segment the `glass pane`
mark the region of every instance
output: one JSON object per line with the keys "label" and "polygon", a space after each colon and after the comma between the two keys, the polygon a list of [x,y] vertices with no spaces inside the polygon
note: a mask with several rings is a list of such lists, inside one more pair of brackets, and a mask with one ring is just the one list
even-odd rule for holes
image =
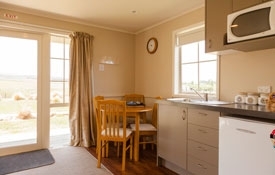
{"label": "glass pane", "polygon": [[68,81],[69,81],[69,70],[70,72],[69,68],[70,70],[70,65],[69,60],[65,60],[65,79],[63,80]]}
{"label": "glass pane", "polygon": [[66,38],[68,39],[65,39],[65,59],[69,59],[69,55],[70,43],[70,39]]}
{"label": "glass pane", "polygon": [[182,91],[185,92],[189,92],[191,87],[195,88],[195,90],[198,86],[198,68],[197,64],[186,64],[182,65],[182,75],[181,73],[182,79]]}
{"label": "glass pane", "polygon": [[52,41],[51,46],[51,58],[63,58],[64,56],[64,54],[63,43],[53,43]]}
{"label": "glass pane", "polygon": [[23,145],[37,143],[37,67],[38,44],[37,40],[8,37],[4,37],[0,36],[0,46],[1,50],[0,55],[0,147],[6,147]]}
{"label": "glass pane", "polygon": [[199,73],[200,79],[200,87],[199,87],[201,92],[216,93],[216,80],[217,68],[216,61],[212,61],[210,62],[206,62],[200,63],[200,75]]}
{"label": "glass pane", "polygon": [[61,59],[51,59],[51,81],[65,81],[63,80],[64,76],[63,76],[64,74],[64,61]]}
{"label": "glass pane", "polygon": [[182,63],[198,62],[198,44],[196,43],[190,43],[192,44],[183,45],[181,48],[181,53]]}
{"label": "glass pane", "polygon": [[70,141],[70,137],[69,120],[69,107],[65,106],[67,107],[51,107],[50,114],[51,118],[50,119],[50,142],[51,144],[50,145],[51,149],[52,147],[56,148],[62,146],[68,146]]}
{"label": "glass pane", "polygon": [[56,103],[63,103],[63,82],[51,82],[50,87],[51,88],[50,91],[51,92],[50,101],[51,104]]}
{"label": "glass pane", "polygon": [[69,103],[69,82],[65,82],[65,100],[64,98],[65,102],[65,103]]}

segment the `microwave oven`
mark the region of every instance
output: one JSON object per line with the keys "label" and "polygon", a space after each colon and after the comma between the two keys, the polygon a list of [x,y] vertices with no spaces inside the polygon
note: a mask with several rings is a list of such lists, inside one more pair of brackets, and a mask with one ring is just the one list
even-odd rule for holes
{"label": "microwave oven", "polygon": [[264,37],[272,35],[275,35],[275,1],[273,0],[267,2],[250,7],[233,13],[228,15],[227,18],[227,43],[232,43],[237,42]]}

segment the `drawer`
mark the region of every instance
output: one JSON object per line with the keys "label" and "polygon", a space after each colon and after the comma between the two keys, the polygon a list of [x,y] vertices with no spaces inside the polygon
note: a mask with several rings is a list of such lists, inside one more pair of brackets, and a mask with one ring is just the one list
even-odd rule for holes
{"label": "drawer", "polygon": [[188,140],[188,156],[190,155],[204,161],[216,166],[218,166],[218,149],[214,147],[199,143],[200,142],[191,141],[193,140]]}
{"label": "drawer", "polygon": [[204,110],[198,109],[189,109],[188,112],[188,123],[190,123],[195,124],[212,128],[218,129],[219,127],[219,119],[220,113],[215,111]]}
{"label": "drawer", "polygon": [[196,175],[218,175],[218,167],[212,165],[200,160],[195,158],[191,156],[188,156],[188,171]]}
{"label": "drawer", "polygon": [[219,134],[217,129],[213,129],[200,126],[191,124],[189,124],[188,127],[188,139],[203,143],[214,147],[218,147],[218,134]]}

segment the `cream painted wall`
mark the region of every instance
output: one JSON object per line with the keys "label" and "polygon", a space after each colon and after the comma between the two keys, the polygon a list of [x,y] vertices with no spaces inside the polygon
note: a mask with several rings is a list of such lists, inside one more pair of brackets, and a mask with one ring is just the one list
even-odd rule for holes
{"label": "cream painted wall", "polygon": [[234,96],[240,92],[257,92],[257,87],[263,85],[268,85],[272,86],[274,91],[275,85],[274,67],[275,63],[275,49],[270,49],[266,50],[250,52],[243,52],[234,54],[226,55],[221,56],[220,69],[221,70],[220,77],[220,98],[224,100],[230,101],[234,101]]}
{"label": "cream painted wall", "polygon": [[[136,36],[136,46],[135,70],[136,68],[135,77],[135,91],[144,94],[148,97],[162,96],[163,97],[171,97],[172,93],[172,61],[173,57],[172,52],[172,32],[181,28],[204,21],[204,8],[200,8],[190,13],[184,15],[173,20],[148,30]],[[268,50],[251,52],[241,52],[220,56],[220,100],[234,101],[234,96],[240,92],[257,92],[257,85],[270,85],[275,88],[275,78],[273,73],[275,62],[275,49]],[[148,54],[146,50],[146,46],[147,40],[151,37],[156,37],[159,43],[159,47],[156,53],[152,55]]]}
{"label": "cream painted wall", "polygon": [[[94,36],[94,43],[93,41],[94,49],[94,76],[95,74],[94,82],[95,86],[94,90],[96,95],[113,96],[121,96],[122,94],[129,93],[134,91],[134,43],[134,35],[126,33],[109,30],[101,28],[74,23],[58,20],[50,19],[50,18],[27,14],[27,13],[9,10],[0,8],[0,19],[7,20],[4,16],[4,13],[6,13],[18,16],[18,19],[13,21],[34,25],[41,26],[51,28],[58,29],[70,31],[75,31],[86,32]],[[111,56],[119,58],[119,64],[115,65],[104,65],[105,71],[99,71],[99,65],[100,59],[104,56]]]}
{"label": "cream painted wall", "polygon": [[[164,98],[172,96],[172,63],[173,59],[172,36],[173,31],[186,27],[193,24],[203,22],[204,20],[204,8],[200,8],[190,13],[184,15],[168,22],[160,25],[141,33],[136,35],[135,54],[135,92],[144,94],[147,97],[152,97],[161,96]],[[149,54],[146,49],[146,45],[149,38],[156,37],[158,41],[158,48],[155,54]]]}

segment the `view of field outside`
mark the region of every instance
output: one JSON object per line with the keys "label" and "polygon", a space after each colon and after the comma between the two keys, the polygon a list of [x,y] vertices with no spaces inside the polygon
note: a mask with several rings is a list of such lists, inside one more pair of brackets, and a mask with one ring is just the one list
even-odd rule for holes
{"label": "view of field outside", "polygon": [[[23,39],[0,36],[0,46],[1,50],[0,55],[0,148],[9,146],[33,143],[36,143],[37,117],[37,45],[36,40]],[[69,135],[68,105],[58,106],[50,108],[50,136],[61,135]],[[51,103],[64,103],[64,98],[68,99],[68,92],[65,98],[64,88],[59,81],[51,83],[51,88],[54,88],[54,92],[51,91]]]}

